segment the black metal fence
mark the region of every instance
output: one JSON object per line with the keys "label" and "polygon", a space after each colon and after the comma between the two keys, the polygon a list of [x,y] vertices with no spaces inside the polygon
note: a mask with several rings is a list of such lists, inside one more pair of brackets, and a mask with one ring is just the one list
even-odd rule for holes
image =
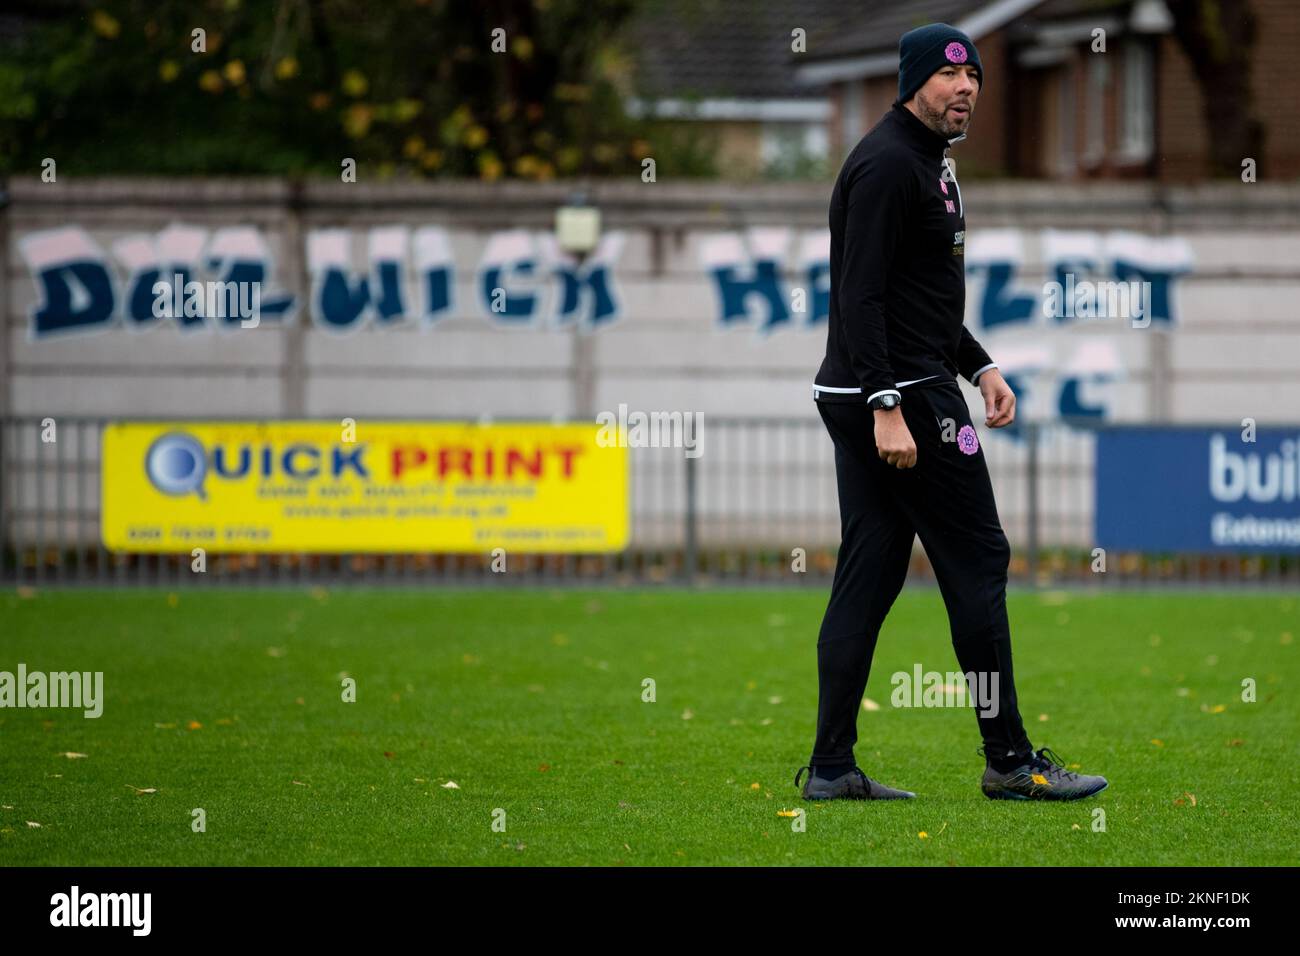
{"label": "black metal fence", "polygon": [[[313,584],[618,585],[655,584],[826,586],[834,571],[839,525],[832,445],[819,418],[709,418],[702,455],[688,458],[682,448],[631,448],[630,546],[616,554],[510,554],[505,573],[494,572],[490,554],[418,553],[210,553],[204,574],[192,572],[190,551],[156,554],[111,552],[100,537],[100,449],[107,418],[0,418],[0,581],[7,585],[163,585],[168,586]],[[1256,586],[1300,589],[1300,555],[1293,553],[1225,555],[1109,553],[1100,572],[1092,540],[1094,446],[1098,422],[1089,420],[1018,424],[1016,429],[983,436],[1002,522],[1012,543],[1012,582],[1042,586],[1147,587],[1164,583],[1187,586]],[[909,581],[932,580],[932,572],[918,541]]]}

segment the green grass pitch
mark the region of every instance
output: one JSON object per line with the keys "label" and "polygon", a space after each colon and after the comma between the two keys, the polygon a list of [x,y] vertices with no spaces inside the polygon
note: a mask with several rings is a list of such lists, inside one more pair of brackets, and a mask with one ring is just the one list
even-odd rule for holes
{"label": "green grass pitch", "polygon": [[[97,720],[68,709],[0,709],[0,865],[1293,865],[1297,863],[1298,599],[1280,594],[1012,592],[1009,598],[1018,691],[1030,739],[1111,783],[1094,799],[1054,804],[989,801],[980,794],[977,723],[970,708],[891,707],[892,672],[957,671],[941,599],[935,590],[905,590],[882,631],[866,696],[881,706],[859,712],[858,762],[868,774],[919,794],[915,801],[803,803],[791,782],[811,750],[817,700],[815,647],[824,591],[548,590],[21,590],[0,595],[0,671],[104,671],[104,710]],[[802,833],[781,812],[806,807]],[[356,702],[342,701],[344,676],[356,680]],[[1243,679],[1256,681],[1256,702],[1242,701]],[[191,829],[194,808],[206,813],[206,833]],[[642,701],[644,679],[655,681],[656,701]]]}

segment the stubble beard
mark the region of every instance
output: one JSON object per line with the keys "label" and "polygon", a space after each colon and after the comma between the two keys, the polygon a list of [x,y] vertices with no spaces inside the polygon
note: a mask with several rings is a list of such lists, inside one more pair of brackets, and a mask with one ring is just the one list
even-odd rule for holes
{"label": "stubble beard", "polygon": [[955,124],[947,119],[946,104],[937,105],[923,97],[918,93],[916,98],[917,110],[919,117],[926,126],[945,138],[951,138],[967,131],[973,116],[973,106],[967,116],[965,122],[961,124]]}

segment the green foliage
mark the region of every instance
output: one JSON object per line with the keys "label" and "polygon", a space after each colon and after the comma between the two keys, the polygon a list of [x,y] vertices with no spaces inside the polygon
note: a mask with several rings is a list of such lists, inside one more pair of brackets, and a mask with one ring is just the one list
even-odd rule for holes
{"label": "green foliage", "polygon": [[[627,118],[622,103],[631,90],[629,54],[619,46],[618,31],[635,9],[635,0],[508,0],[492,4],[454,0],[204,0],[65,0],[49,19],[26,19],[0,49],[0,173],[35,172],[44,156],[53,156],[64,174],[338,174],[342,158],[351,157],[371,175],[546,179],[574,175],[639,175],[641,158],[653,154],[661,174],[708,175],[711,164],[695,145],[676,134],[657,141],[655,123]],[[192,50],[196,29],[206,30],[206,50]],[[504,30],[502,52],[493,51],[496,28]]]}

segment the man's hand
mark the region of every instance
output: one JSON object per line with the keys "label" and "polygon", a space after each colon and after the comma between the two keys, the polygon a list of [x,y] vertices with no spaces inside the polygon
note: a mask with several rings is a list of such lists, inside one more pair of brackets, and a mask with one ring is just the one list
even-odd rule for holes
{"label": "man's hand", "polygon": [[874,437],[879,456],[892,466],[902,469],[914,467],[917,459],[917,449],[900,409],[896,407],[888,410],[881,409],[875,410]]}
{"label": "man's hand", "polygon": [[986,404],[986,418],[985,425],[992,428],[1003,427],[1012,423],[1014,419],[1016,399],[1015,394],[996,368],[985,371],[979,377],[978,386]]}

